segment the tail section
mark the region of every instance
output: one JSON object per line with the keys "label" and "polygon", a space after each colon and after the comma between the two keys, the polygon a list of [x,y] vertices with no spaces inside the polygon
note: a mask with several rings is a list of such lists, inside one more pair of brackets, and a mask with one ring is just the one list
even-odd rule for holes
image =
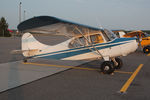
{"label": "tail section", "polygon": [[27,57],[33,56],[39,54],[42,49],[48,47],[48,45],[43,44],[36,40],[31,33],[25,33],[22,37],[22,51],[24,51],[23,54],[26,58]]}

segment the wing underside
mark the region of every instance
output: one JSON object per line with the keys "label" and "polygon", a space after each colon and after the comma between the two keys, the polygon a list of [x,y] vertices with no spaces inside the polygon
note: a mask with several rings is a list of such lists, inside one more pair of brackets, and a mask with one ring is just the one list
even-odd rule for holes
{"label": "wing underside", "polygon": [[93,27],[86,25],[84,25],[72,22],[60,19],[55,17],[47,16],[37,16],[39,17],[34,17],[23,22],[19,24],[17,28],[18,28],[18,30],[23,32],[24,34],[24,32],[37,33],[45,34],[58,35],[64,35],[71,38],[72,37],[78,37],[82,36],[84,39],[84,41],[87,41],[88,45],[81,44],[81,41],[76,41],[83,46],[87,47],[88,49],[88,46],[92,46],[93,50],[90,48],[89,48],[93,53],[97,53],[96,54],[101,56],[102,58],[102,55],[97,49],[91,42],[88,38],[87,35],[88,33],[88,35],[92,33],[93,34],[97,33],[101,33],[102,29]]}
{"label": "wing underside", "polygon": [[97,28],[89,26],[76,23],[75,23],[68,21],[60,19],[55,17],[47,16],[37,16],[39,17],[35,17],[27,20],[19,24],[17,28],[18,28],[18,30],[23,32],[40,33],[51,34],[66,35],[71,36],[78,35],[82,32],[84,34],[91,33],[100,32],[101,29],[99,28]]}

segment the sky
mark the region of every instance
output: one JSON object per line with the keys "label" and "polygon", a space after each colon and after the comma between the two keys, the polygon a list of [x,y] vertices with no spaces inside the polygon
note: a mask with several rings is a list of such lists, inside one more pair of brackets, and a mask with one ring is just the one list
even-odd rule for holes
{"label": "sky", "polygon": [[26,11],[25,15],[25,19],[27,19],[31,18],[35,16],[43,16],[41,15],[53,16],[78,23],[88,25],[95,27],[101,27],[113,30],[119,29],[130,30],[150,30],[150,0],[0,0],[0,18],[5,17],[9,26],[10,29],[17,29],[17,25],[19,24],[19,3],[22,2],[21,9],[22,7],[22,22],[23,20],[23,14],[24,10]]}

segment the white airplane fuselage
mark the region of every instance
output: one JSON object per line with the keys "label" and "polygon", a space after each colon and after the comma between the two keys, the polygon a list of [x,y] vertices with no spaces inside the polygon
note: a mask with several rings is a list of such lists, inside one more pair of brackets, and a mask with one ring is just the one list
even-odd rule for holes
{"label": "white airplane fuselage", "polygon": [[[43,44],[38,41],[29,33],[25,33],[22,38],[22,50],[24,51],[23,54],[25,57],[29,57],[36,58],[40,57],[50,59],[68,60],[80,60],[96,58],[101,58],[103,57],[104,59],[108,57],[110,58],[120,56],[125,56],[132,52],[134,52],[138,47],[138,45],[135,38],[117,38],[111,41],[104,43],[93,44],[96,49],[95,50],[92,46],[84,47],[86,46],[82,46],[77,48],[69,48],[69,44],[72,40],[73,38],[70,39],[66,41],[56,45],[52,46],[47,45]],[[96,50],[97,50],[102,54],[100,55],[98,54]]]}

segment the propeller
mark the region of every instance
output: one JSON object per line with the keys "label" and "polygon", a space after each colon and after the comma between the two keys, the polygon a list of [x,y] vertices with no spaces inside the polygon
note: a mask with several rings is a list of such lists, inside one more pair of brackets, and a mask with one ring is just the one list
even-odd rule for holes
{"label": "propeller", "polygon": [[142,40],[142,33],[140,31],[138,41],[139,43],[139,47],[141,51],[143,48],[141,44]]}
{"label": "propeller", "polygon": [[140,39],[139,37],[139,47],[141,51],[143,48],[141,44],[142,40],[142,36]]}

